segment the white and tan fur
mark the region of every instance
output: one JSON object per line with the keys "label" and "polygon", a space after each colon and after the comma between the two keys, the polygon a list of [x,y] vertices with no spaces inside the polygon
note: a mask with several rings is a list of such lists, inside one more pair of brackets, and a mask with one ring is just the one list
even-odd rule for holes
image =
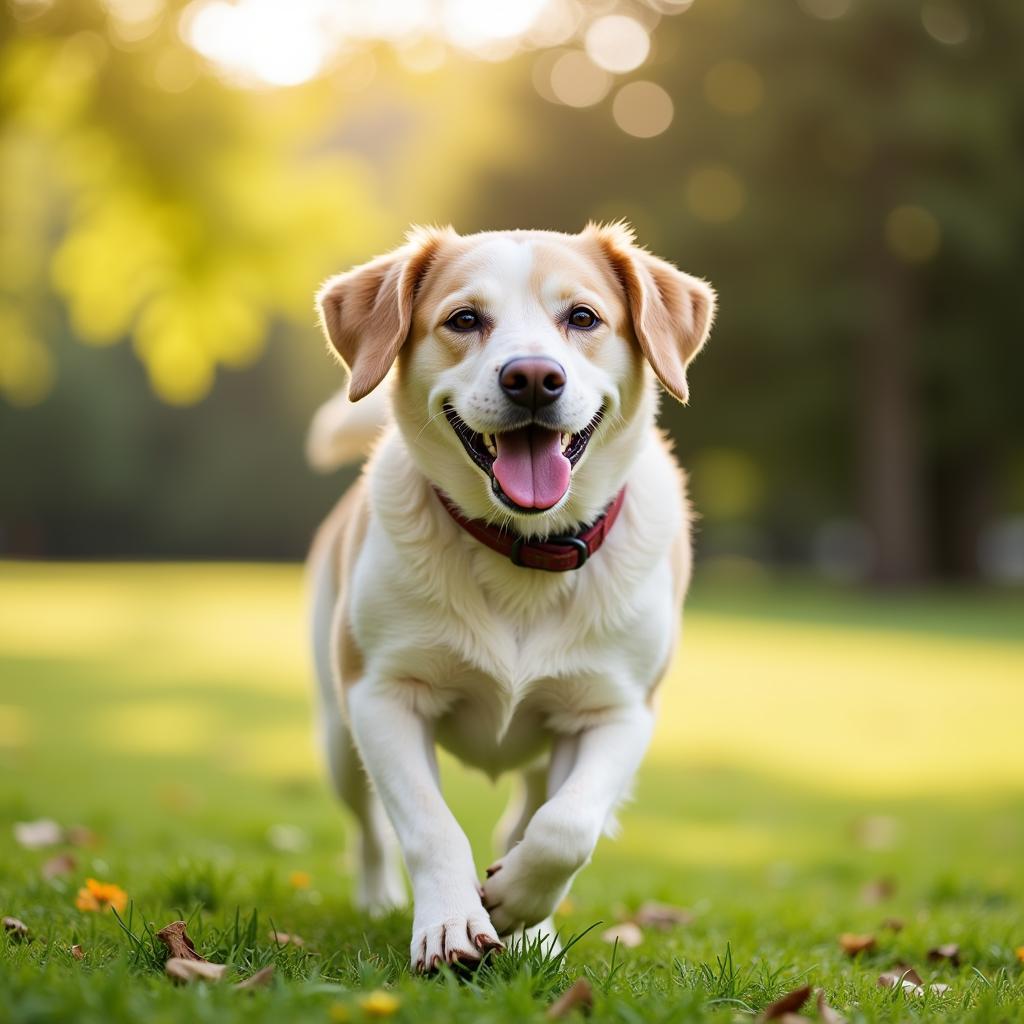
{"label": "white and tan fur", "polygon": [[[403,859],[415,900],[411,960],[418,970],[477,959],[501,937],[545,923],[592,851],[630,785],[653,731],[655,690],[676,646],[690,565],[689,523],[683,476],[657,427],[657,378],[680,401],[686,398],[685,370],[709,331],[715,301],[709,286],[636,247],[626,227],[590,225],[577,236],[546,232],[495,232],[463,237],[448,229],[418,230],[395,252],[326,282],[319,297],[325,331],[350,372],[349,399],[373,403],[373,415],[358,415],[348,399],[333,399],[318,415],[310,442],[310,458],[323,467],[352,456],[385,423],[362,476],[322,526],[311,554],[315,653],[327,755],[335,786],[358,820],[362,845],[358,899],[373,914],[404,904]],[[520,514],[497,500],[484,473],[468,457],[441,409],[448,401],[475,431],[499,430],[505,410],[496,372],[511,356],[550,355],[566,368],[567,385],[557,407],[566,431],[580,430],[603,406],[605,413],[563,499],[548,511]],[[504,817],[501,855],[480,884],[470,845],[439,789],[435,744],[490,775],[522,772],[521,799]],[[625,484],[623,511],[602,548],[578,571],[552,573],[517,567],[458,527],[433,491],[440,487],[467,516],[499,522],[531,538],[577,529],[599,516]],[[471,337],[451,334],[443,322],[461,302],[486,312],[489,329]],[[558,322],[560,308],[583,301],[601,318],[599,329],[582,335]]]}

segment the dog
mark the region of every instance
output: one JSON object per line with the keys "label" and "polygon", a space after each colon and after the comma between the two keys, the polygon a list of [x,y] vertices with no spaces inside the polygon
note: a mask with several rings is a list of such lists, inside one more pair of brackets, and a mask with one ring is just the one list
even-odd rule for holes
{"label": "dog", "polygon": [[[550,918],[626,796],[652,735],[658,685],[674,654],[691,567],[690,516],[683,474],[656,424],[660,389],[687,401],[686,369],[710,333],[716,302],[711,286],[640,248],[627,224],[591,224],[575,235],[546,231],[500,231],[461,236],[450,228],[414,228],[399,249],[326,281],[317,297],[323,331],[349,374],[347,392],[326,403],[314,419],[307,447],[311,461],[324,470],[374,449],[361,475],[319,529],[309,559],[314,651],[324,743],[332,784],[359,824],[358,904],[376,915],[406,904],[403,861],[413,894],[412,969],[474,964],[512,935],[555,935]],[[469,843],[439,788],[436,744],[489,775],[521,772],[521,793],[502,819],[500,855],[480,883]]]}

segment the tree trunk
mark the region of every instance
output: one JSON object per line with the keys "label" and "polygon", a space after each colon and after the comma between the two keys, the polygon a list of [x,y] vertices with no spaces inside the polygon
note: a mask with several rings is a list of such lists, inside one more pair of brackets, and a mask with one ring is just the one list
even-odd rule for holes
{"label": "tree trunk", "polygon": [[895,264],[891,256],[874,252],[869,279],[873,281],[875,306],[857,350],[860,486],[863,519],[875,545],[871,579],[882,585],[908,585],[922,582],[929,573],[928,519],[925,507],[920,417],[915,364],[916,321],[913,282],[906,268]]}

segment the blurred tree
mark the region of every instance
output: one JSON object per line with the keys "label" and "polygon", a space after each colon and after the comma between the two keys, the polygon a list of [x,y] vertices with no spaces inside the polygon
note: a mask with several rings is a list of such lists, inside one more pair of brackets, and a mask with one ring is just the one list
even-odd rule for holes
{"label": "blurred tree", "polygon": [[[659,26],[655,59],[633,78],[652,78],[674,103],[675,121],[665,133],[624,147],[608,135],[606,111],[548,108],[528,173],[495,174],[479,193],[470,224],[494,222],[496,206],[513,225],[534,221],[572,229],[590,215],[631,218],[650,247],[712,280],[721,294],[721,315],[708,352],[694,372],[693,411],[665,410],[684,447],[729,446],[748,452],[769,478],[754,518],[771,527],[777,554],[791,550],[786,534],[808,536],[823,518],[857,509],[873,540],[872,576],[883,583],[916,582],[930,573],[974,575],[979,529],[1000,504],[998,488],[1024,441],[1019,383],[1024,377],[1024,306],[1017,295],[1023,233],[1024,81],[1017,71],[1024,7],[1015,0],[991,0],[966,7],[953,1],[815,0],[769,5],[750,0],[695,4],[685,16]],[[556,179],[572,187],[544,188]]]}
{"label": "blurred tree", "polygon": [[[0,12],[0,383],[0,519],[10,551],[297,555],[336,483],[312,482],[299,463],[299,441],[314,400],[339,382],[313,326],[309,296],[322,277],[396,243],[408,221],[453,221],[461,230],[524,225],[576,230],[590,217],[629,217],[647,246],[713,281],[722,296],[718,327],[693,376],[693,408],[664,410],[694,475],[704,550],[806,560],[821,523],[857,517],[872,537],[874,579],[893,583],[976,572],[978,531],[998,513],[1024,512],[1024,417],[1016,389],[1024,374],[1018,277],[1023,231],[1024,83],[1016,69],[1024,12],[1019,0],[783,0],[701,0],[693,5],[621,0],[644,25],[656,25],[655,8],[686,12],[657,22],[648,59],[644,32],[570,30],[571,37],[500,64],[421,52],[366,47],[339,55],[335,67],[294,89],[228,86],[180,36],[181,3],[8,0]],[[145,375],[124,347],[92,354],[74,341],[103,346],[129,339]],[[131,27],[139,11],[150,11],[146,31]]]}

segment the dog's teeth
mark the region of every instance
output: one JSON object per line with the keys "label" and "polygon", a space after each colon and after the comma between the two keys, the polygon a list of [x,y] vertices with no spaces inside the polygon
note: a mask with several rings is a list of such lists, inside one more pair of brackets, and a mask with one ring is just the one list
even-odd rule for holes
{"label": "dog's teeth", "polygon": [[571,441],[571,433],[561,433],[561,443],[563,451],[568,447]]}
{"label": "dog's teeth", "polygon": [[494,439],[494,435],[486,433],[482,435],[485,447],[492,456],[497,457],[496,445]]}

